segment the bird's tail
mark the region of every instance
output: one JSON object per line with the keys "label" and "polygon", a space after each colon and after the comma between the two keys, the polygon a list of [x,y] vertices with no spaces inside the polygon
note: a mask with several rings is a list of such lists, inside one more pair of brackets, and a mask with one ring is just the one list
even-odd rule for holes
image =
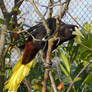
{"label": "bird's tail", "polygon": [[23,55],[22,55],[19,60],[18,62],[14,67],[12,71],[11,77],[10,78],[5,84],[5,89],[9,89],[7,90],[16,92],[21,82],[29,73],[30,69],[33,65],[35,63],[36,59],[34,59],[30,62],[27,64],[26,65],[22,64],[22,61]]}

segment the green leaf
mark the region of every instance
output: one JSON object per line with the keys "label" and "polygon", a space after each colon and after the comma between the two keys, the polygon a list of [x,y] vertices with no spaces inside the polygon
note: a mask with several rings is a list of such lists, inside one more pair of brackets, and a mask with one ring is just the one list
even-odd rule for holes
{"label": "green leaf", "polygon": [[0,20],[0,24],[4,24],[4,21],[1,17]]}
{"label": "green leaf", "polygon": [[76,82],[81,80],[81,77],[77,77],[79,78],[76,78],[74,82]]}
{"label": "green leaf", "polygon": [[80,63],[76,68],[72,75],[71,75],[73,79],[76,77],[76,76],[80,71],[83,67],[83,63]]}
{"label": "green leaf", "polygon": [[17,15],[21,14],[21,12],[18,7],[14,8],[16,7],[12,8],[12,12],[13,11],[17,13]]}
{"label": "green leaf", "polygon": [[62,62],[66,68],[69,73],[70,73],[70,66],[69,61],[67,57],[62,50],[59,50],[59,56],[62,61]]}
{"label": "green leaf", "polygon": [[84,30],[87,34],[88,32],[92,33],[92,21],[89,23],[84,23],[83,26],[86,30]]}
{"label": "green leaf", "polygon": [[85,79],[82,84],[82,85],[86,83],[86,84],[90,85],[88,84],[92,84],[92,74],[89,74]]}
{"label": "green leaf", "polygon": [[22,13],[21,12],[18,8],[17,13],[18,15]]}
{"label": "green leaf", "polygon": [[90,38],[86,38],[82,40],[82,44],[84,44],[80,46],[80,58],[83,60],[87,60],[87,61],[92,59],[92,43],[91,45],[92,41],[92,36],[88,37]]}
{"label": "green leaf", "polygon": [[64,74],[68,77],[69,77],[69,74],[62,64],[60,64],[60,67]]}
{"label": "green leaf", "polygon": [[7,52],[6,57],[6,58],[10,58],[11,57],[9,52],[8,54]]}

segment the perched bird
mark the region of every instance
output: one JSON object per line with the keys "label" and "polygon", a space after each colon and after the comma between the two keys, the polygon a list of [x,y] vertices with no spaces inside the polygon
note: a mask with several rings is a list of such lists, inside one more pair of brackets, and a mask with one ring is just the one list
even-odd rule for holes
{"label": "perched bird", "polygon": [[[48,27],[50,30],[49,37],[48,34],[47,35],[46,31],[45,27],[44,27],[42,22],[41,22],[38,24],[32,27],[31,26],[29,30],[26,30],[32,35],[29,35],[27,41],[26,39],[26,43],[24,47],[24,51],[22,56],[20,58],[18,62],[14,67],[12,71],[11,77],[9,79],[5,84],[5,88],[9,90],[10,91],[14,91],[16,92],[21,82],[29,73],[30,69],[36,60],[35,57],[39,50],[43,49],[46,52],[48,46],[47,41],[48,43],[48,38],[54,35],[56,28],[56,19],[54,18],[50,18],[46,20]],[[58,38],[60,39],[56,39],[53,46],[52,50],[56,49],[58,46],[59,45],[60,45],[64,42],[68,40],[72,39],[76,36],[72,34],[73,30],[74,32],[75,30],[76,25],[74,25],[66,24],[60,21],[59,28],[57,31],[58,33]],[[34,40],[33,37],[36,39],[38,40]]]}

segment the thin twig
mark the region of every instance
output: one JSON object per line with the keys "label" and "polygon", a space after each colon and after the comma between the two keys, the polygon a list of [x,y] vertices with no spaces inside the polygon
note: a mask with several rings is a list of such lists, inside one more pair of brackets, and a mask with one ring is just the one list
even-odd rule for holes
{"label": "thin twig", "polygon": [[33,6],[35,11],[39,16],[42,20],[42,21],[48,35],[50,33],[50,29],[48,27],[44,17],[40,12],[36,5],[35,6],[34,0],[27,0],[31,2]]}
{"label": "thin twig", "polygon": [[26,77],[23,82],[26,86],[28,90],[28,92],[32,92],[31,85],[29,81],[28,79],[27,81]]}
{"label": "thin twig", "polygon": [[23,30],[16,33],[21,33],[25,32],[32,37],[34,41],[46,41],[48,40],[37,39],[29,32],[27,30]]}
{"label": "thin twig", "polygon": [[[63,18],[63,17],[68,9],[69,5],[69,4],[71,0],[66,0],[66,2],[64,3],[66,3],[64,8],[62,12],[62,7],[60,7],[60,17],[59,15],[60,19]],[[62,5],[63,7],[63,4]]]}
{"label": "thin twig", "polygon": [[[49,11],[48,18],[51,18],[53,13],[53,7],[52,7],[48,9],[50,10]],[[54,1],[53,0],[49,0],[49,5],[52,6],[53,6]]]}
{"label": "thin twig", "polygon": [[69,87],[66,92],[70,92],[71,89],[75,81],[84,71],[92,62],[92,60],[90,60],[87,65],[84,66],[74,79],[71,83]]}
{"label": "thin twig", "polygon": [[53,5],[47,5],[49,6],[43,5],[42,5],[38,2],[40,1],[36,1],[36,5],[37,4],[42,7],[48,8],[48,9],[52,8],[56,6],[61,6],[65,4],[66,2],[61,3],[57,4],[55,4],[59,2],[60,1],[56,2],[53,2]]}
{"label": "thin twig", "polygon": [[[36,39],[31,33],[26,30],[20,30],[18,29],[20,28],[15,28],[19,30],[19,31],[15,32],[17,31],[7,31],[4,33],[15,33],[19,34],[23,33],[27,33],[29,36],[28,35],[27,38],[30,36],[32,37],[34,41],[46,41],[49,39],[45,39],[43,40],[44,36],[42,39]],[[19,38],[18,40],[20,40]],[[17,41],[17,40],[16,39],[16,41]],[[25,38],[26,38],[26,37],[25,37]]]}
{"label": "thin twig", "polygon": [[55,84],[54,79],[52,75],[51,71],[49,71],[49,76],[51,81],[52,87],[54,91],[55,92],[57,92],[57,89]]}

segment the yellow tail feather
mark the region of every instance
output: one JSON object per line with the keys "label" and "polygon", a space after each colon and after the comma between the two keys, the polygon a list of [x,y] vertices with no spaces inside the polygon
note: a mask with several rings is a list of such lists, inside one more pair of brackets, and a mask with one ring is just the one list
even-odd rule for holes
{"label": "yellow tail feather", "polygon": [[22,59],[23,55],[22,55],[19,60],[17,64],[14,66],[11,77],[10,78],[5,84],[5,89],[9,89],[7,90],[16,92],[21,82],[29,73],[30,69],[34,63],[35,63],[36,59],[34,59],[30,62],[27,64],[26,65],[22,64]]}

